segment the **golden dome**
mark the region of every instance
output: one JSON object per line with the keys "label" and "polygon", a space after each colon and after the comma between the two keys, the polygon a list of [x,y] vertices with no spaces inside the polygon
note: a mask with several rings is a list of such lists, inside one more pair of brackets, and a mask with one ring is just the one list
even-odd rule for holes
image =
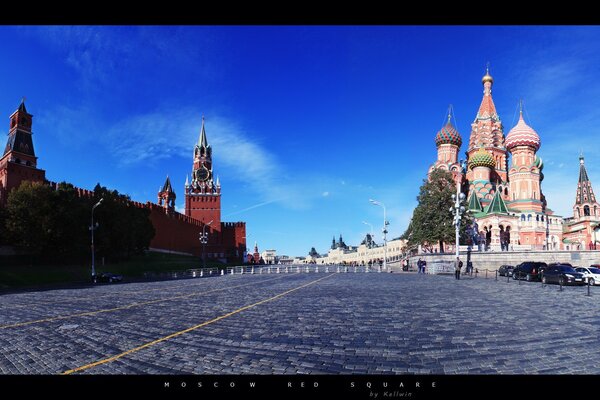
{"label": "golden dome", "polygon": [[485,84],[487,82],[489,82],[493,84],[493,78],[489,73],[489,71],[486,71],[486,73],[483,77],[482,79],[482,83]]}

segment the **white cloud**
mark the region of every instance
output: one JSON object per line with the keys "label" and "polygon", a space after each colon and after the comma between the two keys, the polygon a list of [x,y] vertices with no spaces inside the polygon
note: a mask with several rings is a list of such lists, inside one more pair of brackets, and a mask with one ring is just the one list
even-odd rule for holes
{"label": "white cloud", "polygon": [[[303,189],[306,184],[290,177],[289,172],[282,166],[277,157],[258,141],[251,139],[251,134],[247,133],[235,122],[219,116],[206,116],[205,125],[208,140],[213,149],[213,160],[218,171],[242,182],[251,182],[250,190],[255,190],[262,201],[262,205],[278,202],[290,208],[303,209],[309,206],[311,200],[315,195]],[[173,157],[191,158],[194,144],[198,141],[201,124],[201,112],[188,107],[166,110],[133,116],[121,121],[115,121],[114,125],[108,129],[102,137],[103,145],[110,150],[119,165],[125,167],[158,162]],[[257,208],[253,206],[245,210]]]}
{"label": "white cloud", "polygon": [[331,194],[327,191],[326,191],[322,193],[322,194],[323,197],[327,197]]}

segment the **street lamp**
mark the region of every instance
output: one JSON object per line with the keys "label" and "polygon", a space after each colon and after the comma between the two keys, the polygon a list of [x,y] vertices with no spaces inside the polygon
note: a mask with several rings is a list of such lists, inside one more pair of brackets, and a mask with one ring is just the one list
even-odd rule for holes
{"label": "street lamp", "polygon": [[98,228],[99,224],[97,222],[94,226],[94,210],[102,203],[103,199],[102,197],[92,208],[91,215],[91,224],[89,228],[91,232],[91,242],[92,264],[92,281],[94,284],[96,280],[95,263],[94,239],[94,231]]}
{"label": "street lamp", "polygon": [[387,227],[389,223],[386,218],[386,208],[384,204],[378,201],[372,199],[368,199],[372,204],[381,206],[383,207],[384,215],[384,225],[382,230],[383,234],[384,246],[384,271],[387,271],[387,231]]}
{"label": "street lamp", "polygon": [[461,185],[462,176],[465,172],[466,165],[466,161],[462,160],[460,162],[461,171],[461,176],[457,179],[456,186],[456,194],[451,195],[454,202],[454,206],[450,208],[450,212],[452,212],[454,216],[453,224],[455,225],[455,255],[458,259],[459,255],[459,237],[460,223],[461,217],[465,211],[465,207],[461,204],[465,199],[465,194],[460,191]]}
{"label": "street lamp", "polygon": [[370,226],[371,240],[374,241],[373,225],[365,221],[362,221],[363,224]]}
{"label": "street lamp", "polygon": [[203,264],[203,268],[206,268],[205,245],[207,244],[208,240],[208,233],[205,232],[205,228],[213,222],[213,220],[211,220],[211,221],[203,225],[202,233],[199,235],[199,239],[202,244]]}

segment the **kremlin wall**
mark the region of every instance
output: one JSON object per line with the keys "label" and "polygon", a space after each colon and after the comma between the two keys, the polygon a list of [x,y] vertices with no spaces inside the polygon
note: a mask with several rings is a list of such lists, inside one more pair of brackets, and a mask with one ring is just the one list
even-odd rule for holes
{"label": "kremlin wall", "polygon": [[[246,248],[246,229],[245,222],[221,222],[221,190],[219,179],[213,180],[212,149],[207,140],[203,119],[200,138],[195,148],[192,173],[193,179],[191,185],[187,180],[184,190],[186,199],[184,215],[175,211],[175,203],[176,195],[168,177],[158,195],[158,203],[143,203],[132,201],[133,206],[150,210],[150,219],[155,230],[155,235],[150,244],[150,250],[201,256],[204,250],[199,238],[203,231],[208,234],[205,249],[206,258],[232,262],[242,262]],[[56,190],[57,183],[46,180],[45,171],[37,167],[37,157],[35,153],[32,138],[32,115],[27,112],[24,101],[10,117],[10,127],[7,144],[0,162],[0,207],[5,207],[10,190],[18,187],[24,181],[44,182]],[[93,191],[76,187],[79,197],[93,197]]]}

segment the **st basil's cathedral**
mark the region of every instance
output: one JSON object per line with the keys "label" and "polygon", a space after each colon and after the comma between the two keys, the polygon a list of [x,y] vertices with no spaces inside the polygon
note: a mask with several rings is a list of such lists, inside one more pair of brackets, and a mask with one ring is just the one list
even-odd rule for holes
{"label": "st basil's cathedral", "polygon": [[496,110],[492,95],[493,78],[488,69],[482,79],[483,89],[483,98],[471,127],[471,132],[466,155],[466,165],[460,165],[459,153],[462,142],[461,136],[452,123],[452,115],[450,111],[447,122],[436,135],[437,159],[429,169],[429,174],[436,169],[443,169],[451,172],[456,183],[466,196],[467,208],[474,221],[468,232],[474,243],[479,249],[497,250],[573,250],[596,249],[596,244],[600,245],[600,205],[596,200],[584,163],[584,158],[580,155],[580,171],[572,217],[566,218],[557,215],[548,207],[542,188],[544,163],[538,153],[541,146],[541,139],[537,132],[525,122],[521,103],[519,121],[505,136],[502,122]]}

